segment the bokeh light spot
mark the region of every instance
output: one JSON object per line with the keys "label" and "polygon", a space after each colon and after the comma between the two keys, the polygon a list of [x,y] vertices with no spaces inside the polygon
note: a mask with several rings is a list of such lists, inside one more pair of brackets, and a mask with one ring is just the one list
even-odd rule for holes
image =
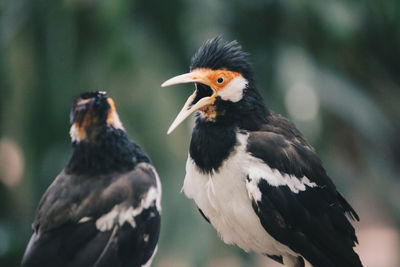
{"label": "bokeh light spot", "polygon": [[23,173],[24,167],[24,160],[23,153],[18,144],[11,139],[6,137],[0,138],[0,179],[3,183],[9,187],[13,187],[20,182]]}
{"label": "bokeh light spot", "polygon": [[291,117],[295,118],[296,120],[300,120],[307,121],[315,119],[318,113],[319,107],[319,100],[314,89],[310,86],[303,83],[294,83],[287,91],[285,95],[285,104],[288,111]]}

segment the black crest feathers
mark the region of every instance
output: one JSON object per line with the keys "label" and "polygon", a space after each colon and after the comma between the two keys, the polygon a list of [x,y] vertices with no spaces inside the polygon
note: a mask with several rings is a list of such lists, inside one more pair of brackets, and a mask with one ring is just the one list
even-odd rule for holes
{"label": "black crest feathers", "polygon": [[252,68],[250,63],[248,59],[249,54],[243,51],[241,46],[236,40],[229,42],[223,43],[221,36],[217,36],[217,37],[207,40],[199,49],[192,58],[191,61],[190,70],[198,68],[209,68],[214,70],[221,69],[225,69],[241,73],[248,81],[252,80]]}

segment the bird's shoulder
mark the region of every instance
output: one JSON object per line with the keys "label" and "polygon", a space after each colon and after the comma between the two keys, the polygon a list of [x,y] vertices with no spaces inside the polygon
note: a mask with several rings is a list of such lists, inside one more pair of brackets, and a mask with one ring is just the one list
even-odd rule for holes
{"label": "bird's shoulder", "polygon": [[[114,173],[92,176],[68,174],[65,170],[60,173],[46,191],[39,204],[34,221],[33,226],[33,231],[46,231],[51,230],[69,222],[76,223],[86,219],[96,219],[109,211],[116,205],[124,203],[135,208],[139,206],[143,197],[153,188],[156,190],[157,194],[161,194],[161,190],[158,175],[153,166],[148,163],[140,163],[131,171],[124,173]],[[157,195],[156,198],[159,199],[161,195]]]}
{"label": "bird's shoulder", "polygon": [[260,126],[257,131],[248,131],[247,151],[255,157],[260,159],[272,169],[275,169],[283,174],[293,175],[298,178],[306,177],[317,184],[328,188],[335,192],[335,186],[327,175],[320,159],[313,148],[309,145],[304,137],[292,122],[278,114],[271,112],[266,123]]}
{"label": "bird's shoulder", "polygon": [[[254,157],[260,160],[265,164],[273,171],[282,176],[291,179],[286,179],[287,183],[292,182],[296,185],[305,186],[307,193],[307,198],[302,198],[302,201],[307,201],[311,202],[315,201],[319,202],[324,201],[330,204],[334,203],[340,205],[345,212],[358,220],[358,216],[354,210],[336,189],[336,187],[326,172],[320,159],[313,148],[308,144],[303,136],[293,123],[282,116],[274,113],[269,120],[272,123],[263,125],[258,131],[252,131],[248,132],[248,136],[246,150]],[[307,184],[313,186],[312,188],[306,186]]]}
{"label": "bird's shoulder", "polygon": [[261,124],[258,131],[274,133],[281,135],[285,137],[286,139],[301,143],[303,145],[308,147],[312,149],[302,134],[297,128],[293,122],[281,115],[270,110],[265,123]]}
{"label": "bird's shoulder", "polygon": [[312,191],[320,189],[323,193],[341,204],[347,213],[357,219],[359,218],[356,213],[343,197],[337,192],[336,187],[326,172],[320,159],[313,148],[307,142],[302,134],[291,121],[281,115],[271,111],[265,123],[259,127],[258,131],[249,131],[246,150],[253,156],[261,160],[272,169],[277,171],[283,175],[288,175],[295,179],[300,180],[304,178],[317,185]]}

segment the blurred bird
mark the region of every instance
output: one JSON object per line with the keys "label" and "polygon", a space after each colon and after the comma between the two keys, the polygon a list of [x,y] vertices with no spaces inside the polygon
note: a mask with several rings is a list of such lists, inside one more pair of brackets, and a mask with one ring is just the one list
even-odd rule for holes
{"label": "blurred bird", "polygon": [[203,45],[191,59],[190,73],[174,77],[163,83],[162,87],[184,83],[194,83],[195,91],[188,99],[168,131],[168,135],[186,118],[192,113],[196,111],[196,119],[191,139],[183,190],[187,197],[194,199],[201,213],[215,228],[225,243],[237,245],[245,251],[253,251],[267,256],[287,266],[307,266],[328,267],[363,266],[353,248],[357,242],[355,231],[346,216],[359,220],[358,215],[338,191],[326,173],[318,156],[302,135],[290,121],[266,108],[254,82],[252,69],[247,55],[236,41],[222,44],[218,37],[207,41]]}
{"label": "blurred bird", "polygon": [[44,194],[39,204],[33,224],[33,234],[27,246],[22,262],[23,267],[69,266],[73,267],[86,266],[110,266],[114,267],[125,266],[150,266],[156,252],[160,226],[160,212],[161,187],[157,173],[146,154],[134,143],[128,137],[119,119],[113,100],[104,92],[83,93],[73,103],[70,116],[72,126],[70,132],[73,148],[73,154],[67,166],[56,178]]}

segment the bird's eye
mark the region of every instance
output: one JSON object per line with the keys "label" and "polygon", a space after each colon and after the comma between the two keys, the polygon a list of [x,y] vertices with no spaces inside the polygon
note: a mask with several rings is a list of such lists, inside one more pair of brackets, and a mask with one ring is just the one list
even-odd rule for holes
{"label": "bird's eye", "polygon": [[217,80],[218,85],[219,84],[222,84],[224,82],[224,78],[223,77],[219,77]]}

